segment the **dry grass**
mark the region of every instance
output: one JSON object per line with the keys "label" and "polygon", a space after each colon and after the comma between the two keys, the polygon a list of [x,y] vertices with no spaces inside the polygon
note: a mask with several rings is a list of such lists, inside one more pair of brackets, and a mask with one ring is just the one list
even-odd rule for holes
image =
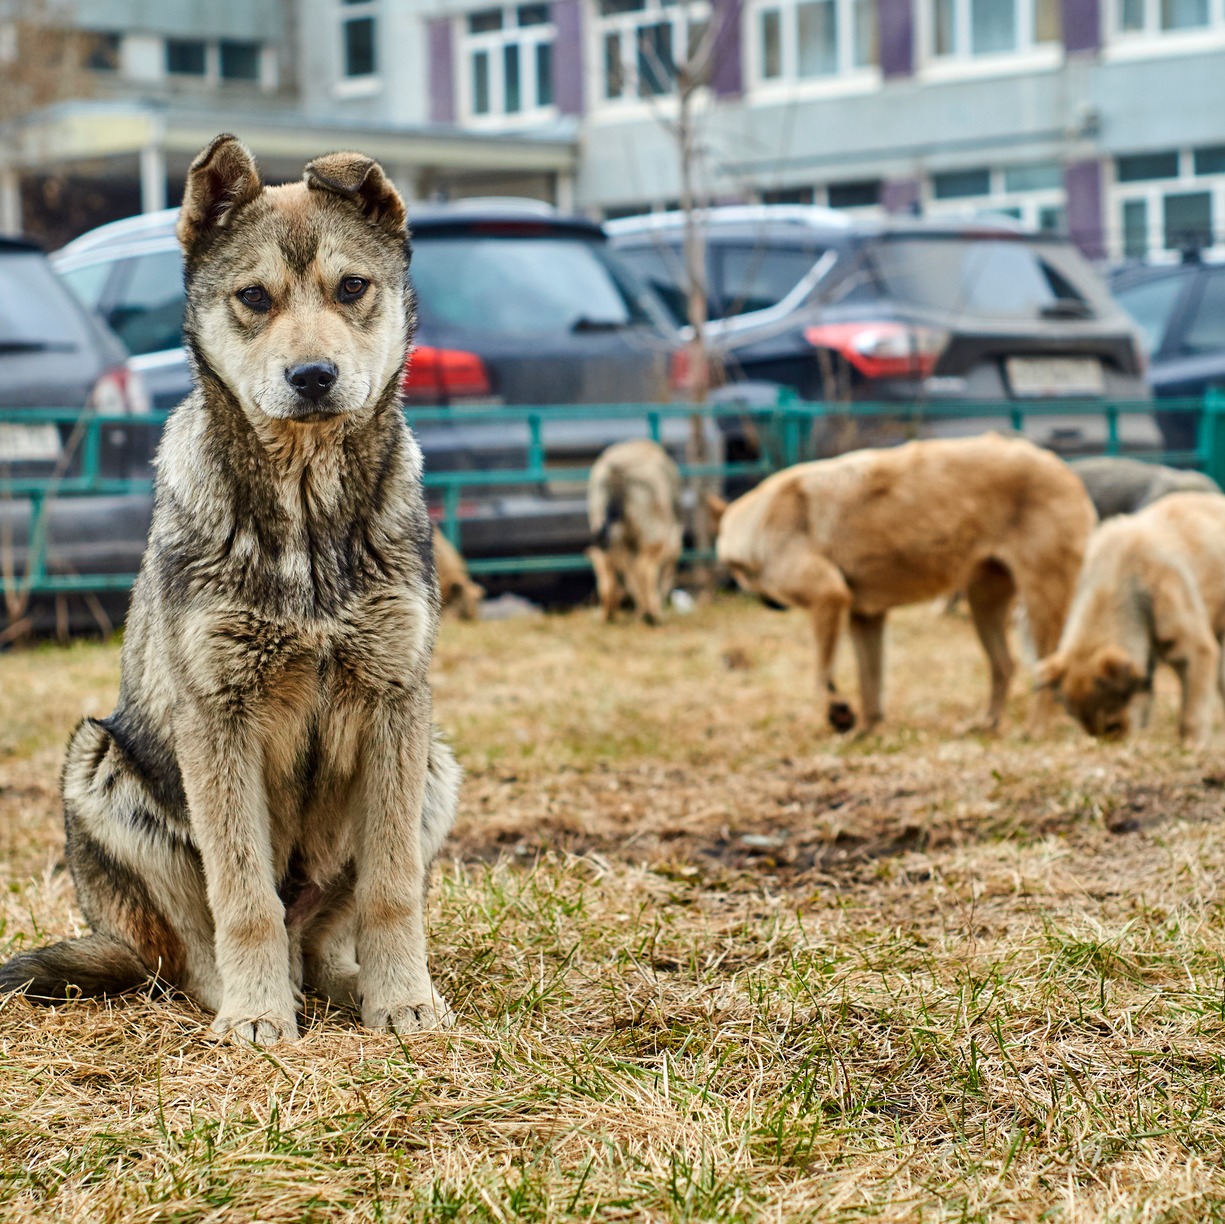
{"label": "dry grass", "polygon": [[[460,825],[432,896],[433,967],[462,1019],[457,1030],[401,1042],[361,1031],[349,1016],[314,1013],[302,1042],[267,1053],[205,1042],[199,1015],[182,1001],[136,998],[40,1011],[17,999],[0,1005],[0,1220],[430,1220],[1198,1220],[1225,1217],[1225,989],[1221,754],[1178,751],[1168,685],[1149,738],[1118,747],[1093,744],[1065,725],[1049,740],[958,738],[985,696],[985,671],[967,624],[914,608],[892,625],[888,730],[862,743],[822,737],[808,711],[811,664],[804,623],[730,598],[660,630],[598,627],[589,612],[537,621],[446,626],[437,671],[438,711],[469,771]],[[114,647],[83,646],[0,657],[0,954],[79,927],[61,856],[54,787],[64,736],[79,714],[109,710],[117,679]]]}

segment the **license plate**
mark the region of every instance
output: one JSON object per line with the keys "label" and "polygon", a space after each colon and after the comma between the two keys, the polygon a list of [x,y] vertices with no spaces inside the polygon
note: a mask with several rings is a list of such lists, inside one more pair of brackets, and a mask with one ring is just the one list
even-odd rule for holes
{"label": "license plate", "polygon": [[1096,358],[1062,357],[1013,357],[1007,359],[1006,366],[1009,383],[1013,393],[1019,397],[1056,397],[1102,395],[1105,388],[1101,362]]}
{"label": "license plate", "polygon": [[56,461],[61,455],[61,441],[58,428],[52,423],[39,425],[0,424],[0,463],[47,461]]}

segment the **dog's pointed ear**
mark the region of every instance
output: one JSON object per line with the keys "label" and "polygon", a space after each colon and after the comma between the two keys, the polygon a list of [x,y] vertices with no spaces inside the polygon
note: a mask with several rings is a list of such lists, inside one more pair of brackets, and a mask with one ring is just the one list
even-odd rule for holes
{"label": "dog's pointed ear", "polygon": [[333,193],[356,204],[367,218],[391,236],[403,240],[407,235],[405,205],[400,195],[377,162],[361,154],[353,152],[339,152],[316,158],[305,167],[304,178],[309,189]]}
{"label": "dog's pointed ear", "polygon": [[217,136],[194,160],[188,172],[184,194],[176,229],[179,240],[188,256],[204,248],[230,223],[238,210],[259,195],[262,186],[253,157],[237,138],[229,133]]}
{"label": "dog's pointed ear", "polygon": [[1061,653],[1056,653],[1040,661],[1037,665],[1035,671],[1035,690],[1051,689],[1058,690],[1067,671],[1067,664],[1066,657]]}
{"label": "dog's pointed ear", "polygon": [[709,515],[712,527],[717,531],[729,504],[724,498],[712,493],[707,493],[705,500],[706,507]]}
{"label": "dog's pointed ear", "polygon": [[1122,694],[1129,693],[1139,686],[1141,676],[1130,656],[1120,646],[1104,646],[1098,653],[1094,662],[1094,674],[1096,684],[1103,689]]}

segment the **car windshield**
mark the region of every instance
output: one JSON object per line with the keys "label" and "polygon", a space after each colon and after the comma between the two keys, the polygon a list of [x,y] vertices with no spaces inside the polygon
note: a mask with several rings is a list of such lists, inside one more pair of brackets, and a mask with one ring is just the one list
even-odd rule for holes
{"label": "car windshield", "polygon": [[1180,298],[1184,284],[1183,278],[1175,273],[1154,278],[1114,290],[1114,297],[1139,326],[1144,338],[1146,351],[1151,355],[1160,349],[1174,310]]}
{"label": "car windshield", "polygon": [[559,234],[516,236],[471,234],[436,236],[416,234],[410,269],[423,321],[486,334],[513,337],[650,324],[651,317],[632,281],[595,240]]}
{"label": "car windshield", "polygon": [[1072,281],[1078,270],[1072,267],[1075,255],[1065,248],[1006,238],[990,237],[908,236],[880,240],[872,245],[871,256],[878,278],[889,295],[910,304],[953,313],[1012,319],[1065,318],[1094,318],[1091,291]]}
{"label": "car windshield", "polygon": [[65,287],[55,276],[43,255],[34,251],[0,252],[0,353],[46,350],[53,351],[75,351],[89,345],[88,331],[80,310]]}

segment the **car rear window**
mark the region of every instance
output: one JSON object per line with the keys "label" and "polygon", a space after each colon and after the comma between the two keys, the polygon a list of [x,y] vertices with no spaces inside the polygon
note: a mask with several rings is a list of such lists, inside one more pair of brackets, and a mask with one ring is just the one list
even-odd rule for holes
{"label": "car rear window", "polygon": [[144,254],[127,261],[122,273],[121,289],[106,311],[107,322],[135,356],[176,348],[181,345],[184,309],[183,262],[179,250],[172,249]]}
{"label": "car rear window", "polygon": [[80,307],[64,285],[56,277],[43,255],[37,252],[16,251],[0,254],[0,356],[7,352],[50,351],[78,351],[90,346],[90,334]]}
{"label": "car rear window", "polygon": [[1139,326],[1144,337],[1146,351],[1151,354],[1160,349],[1174,311],[1181,297],[1185,282],[1181,276],[1172,273],[1113,290],[1115,298]]}
{"label": "car rear window", "polygon": [[1205,274],[1200,298],[1195,310],[1195,314],[1180,345],[1181,351],[1190,355],[1203,355],[1225,351],[1225,269],[1214,269]]}
{"label": "car rear window", "polygon": [[423,321],[488,334],[514,337],[653,323],[650,312],[631,276],[595,241],[562,235],[500,236],[472,234],[432,237],[419,231],[414,237],[411,272]]}
{"label": "car rear window", "polygon": [[1094,290],[1083,283],[1074,264],[1078,257],[1068,249],[1008,238],[908,237],[876,241],[871,248],[871,260],[887,295],[911,304],[953,313],[1012,319],[1087,318],[1096,316]]}
{"label": "car rear window", "polygon": [[767,309],[785,298],[811,269],[827,248],[823,246],[781,247],[767,245],[765,238],[761,242],[741,245],[718,245],[713,248],[720,302],[720,316],[726,317]]}

